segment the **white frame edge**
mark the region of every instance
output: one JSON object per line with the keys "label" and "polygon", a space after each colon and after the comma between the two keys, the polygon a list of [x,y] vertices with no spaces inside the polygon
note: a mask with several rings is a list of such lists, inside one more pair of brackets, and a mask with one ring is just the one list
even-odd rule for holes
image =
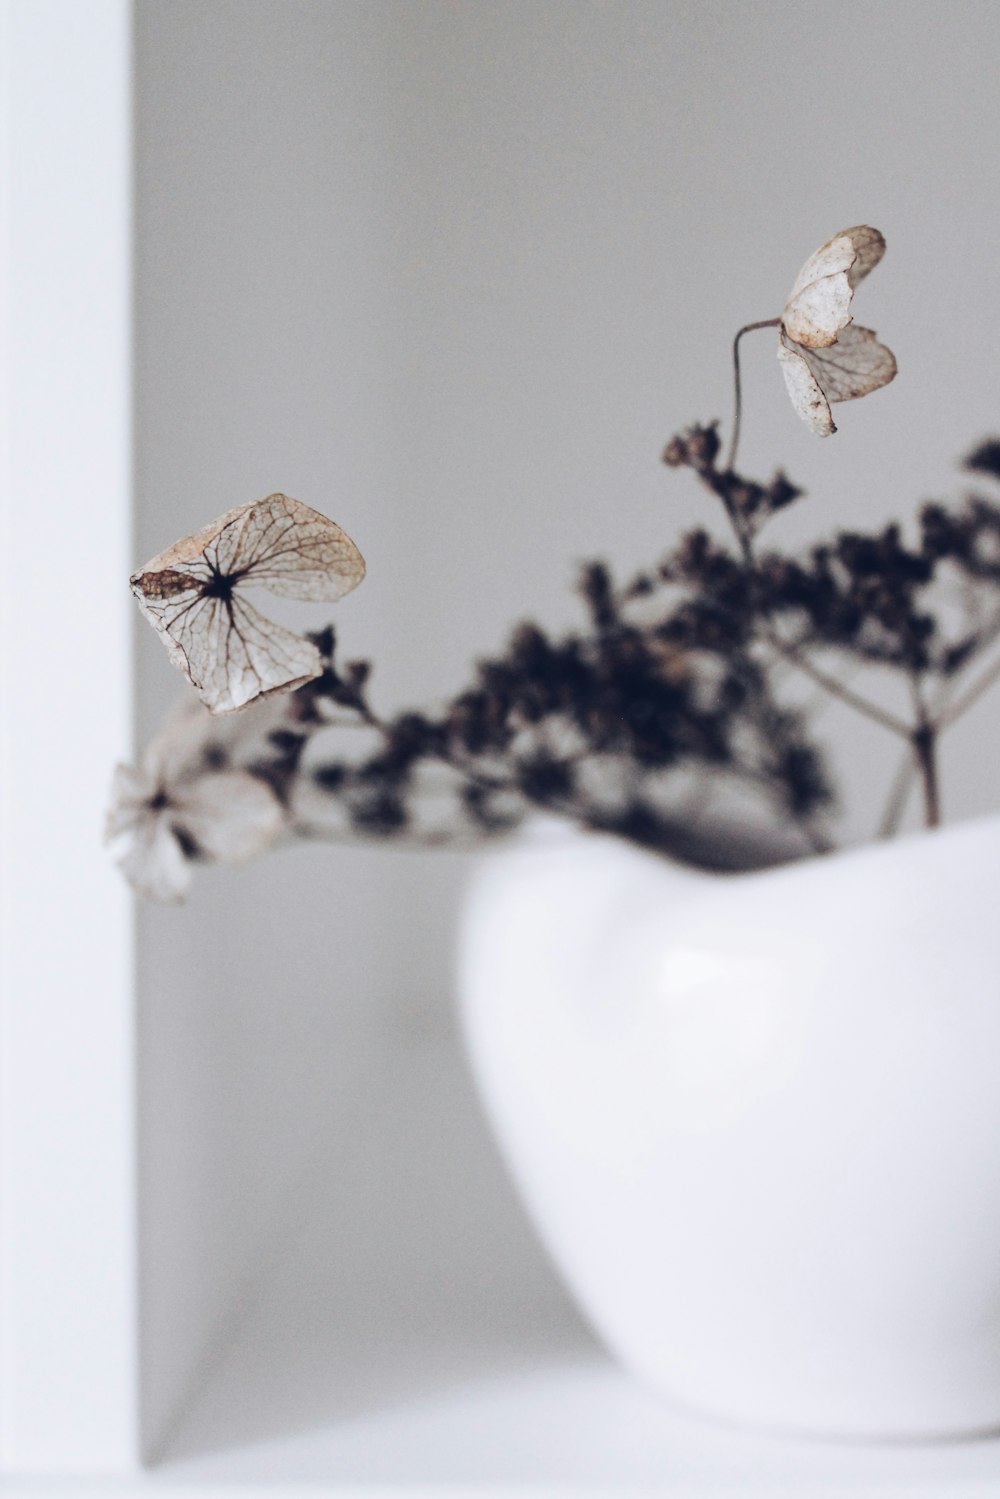
{"label": "white frame edge", "polygon": [[0,590],[4,724],[1,791],[3,802],[0,1178],[3,1232],[0,1242],[0,1452],[7,1472],[124,1474],[134,1468],[137,1450],[134,1077],[132,916],[127,894],[99,841],[112,764],[128,752],[131,736],[131,630],[127,590],[131,525],[131,4],[125,0],[0,0],[0,51],[6,120],[0,243],[5,284],[0,329],[4,538]]}

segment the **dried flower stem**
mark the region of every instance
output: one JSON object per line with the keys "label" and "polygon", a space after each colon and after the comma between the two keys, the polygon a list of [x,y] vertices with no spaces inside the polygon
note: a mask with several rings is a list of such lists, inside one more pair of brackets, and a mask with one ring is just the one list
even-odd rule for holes
{"label": "dried flower stem", "polygon": [[949,727],[969,709],[1000,679],[1000,657],[998,657],[966,691],[947,708],[937,721],[937,728],[942,729]]}
{"label": "dried flower stem", "polygon": [[745,333],[780,326],[781,321],[780,317],[748,323],[740,329],[735,336],[733,344],[734,384],[734,418],[731,438],[726,460],[726,468],[732,472],[734,468],[740,433],[742,404],[739,347],[740,341]]}
{"label": "dried flower stem", "polygon": [[913,741],[914,753],[921,776],[924,798],[925,825],[930,828],[940,825],[940,804],[936,750],[937,736],[932,726],[925,722],[917,726],[913,733]]}
{"label": "dried flower stem", "polygon": [[914,778],[919,771],[912,745],[908,746],[893,780],[879,826],[877,836],[881,839],[892,837],[896,832],[906,806]]}
{"label": "dried flower stem", "polygon": [[[928,826],[937,825],[940,819],[940,796],[936,763],[936,745],[941,733],[952,726],[993,686],[1000,680],[1000,658],[996,658],[963,694],[937,712],[925,715],[925,725],[933,737],[929,750],[918,747],[911,734],[911,747],[902,762],[894,780],[879,829],[879,838],[890,837],[895,833],[904,810],[914,776],[919,774],[924,780],[926,815],[934,814],[934,822],[927,821]],[[984,650],[1000,636],[1000,617],[983,634],[979,649]]]}
{"label": "dried flower stem", "polygon": [[762,637],[778,654],[814,682],[819,687],[845,704],[903,739],[910,740],[913,734],[911,727],[903,720],[857,692],[839,679],[819,668],[796,647],[785,641],[769,626],[764,626],[761,631]]}

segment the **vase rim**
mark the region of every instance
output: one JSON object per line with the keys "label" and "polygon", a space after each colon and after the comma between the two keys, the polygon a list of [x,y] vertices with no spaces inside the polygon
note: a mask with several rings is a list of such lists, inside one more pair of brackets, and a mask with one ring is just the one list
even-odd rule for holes
{"label": "vase rim", "polygon": [[[911,829],[893,836],[839,846],[827,851],[773,860],[759,865],[740,868],[707,868],[645,847],[611,831],[591,828],[548,814],[533,816],[521,826],[517,838],[518,845],[541,850],[547,845],[554,850],[559,846],[572,847],[605,843],[644,860],[651,860],[683,872],[699,880],[731,882],[735,880],[787,877],[794,871],[804,873],[808,870],[858,865],[875,860],[891,860],[901,852],[910,857],[920,851],[944,851],[956,844],[990,838],[1000,833],[1000,812],[990,812],[935,827]],[[747,832],[735,822],[731,826],[734,832]],[[725,836],[725,829],[720,824],[719,837]]]}

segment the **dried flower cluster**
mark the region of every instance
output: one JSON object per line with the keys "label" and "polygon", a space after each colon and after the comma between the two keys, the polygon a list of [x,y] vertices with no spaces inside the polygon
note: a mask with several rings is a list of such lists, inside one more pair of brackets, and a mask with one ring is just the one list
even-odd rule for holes
{"label": "dried flower cluster", "polygon": [[[500,654],[478,663],[466,688],[439,708],[382,716],[371,701],[369,663],[339,659],[333,628],[303,638],[272,624],[237,595],[244,582],[311,599],[338,598],[363,577],[361,554],[333,522],[282,495],[239,508],[147,564],[132,580],[139,602],[204,700],[166,726],[136,771],[120,768],[108,831],[128,841],[123,866],[135,888],[158,899],[182,898],[197,862],[236,862],[290,837],[372,838],[454,844],[506,832],[533,811],[554,814],[708,867],[736,867],[752,856],[732,832],[733,818],[755,830],[753,858],[791,857],[830,846],[831,774],[787,678],[807,681],[900,738],[906,761],[887,808],[882,831],[892,831],[912,780],[921,783],[927,823],[941,815],[936,752],[940,734],[1000,676],[1000,505],[976,493],[958,509],[925,504],[912,538],[894,524],[868,534],[845,531],[797,556],[761,547],[767,521],[802,495],[781,471],[764,483],[737,472],[739,337],[751,327],[778,326],[780,362],[796,409],[820,436],[832,433],[829,402],[860,396],[892,379],[896,362],[870,331],[853,327],[849,310],[856,286],[884,254],[883,236],[861,225],[840,233],[805,263],[782,317],[750,325],[737,336],[737,418],[725,463],[716,423],[691,427],[668,443],[663,461],[694,473],[725,520],[725,530],[693,529],[652,569],[621,582],[596,560],[580,573],[583,625],[559,637],[523,623]],[[966,462],[971,473],[1000,480],[1000,440],[983,443]],[[888,671],[905,683],[908,714],[889,708],[879,686]],[[760,829],[775,828],[769,853],[761,853]]]}

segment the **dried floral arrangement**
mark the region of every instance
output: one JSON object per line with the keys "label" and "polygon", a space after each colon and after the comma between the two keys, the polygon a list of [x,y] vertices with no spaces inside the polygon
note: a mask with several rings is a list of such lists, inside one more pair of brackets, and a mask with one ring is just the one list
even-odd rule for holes
{"label": "dried floral arrangement", "polygon": [[[663,461],[694,474],[725,522],[725,535],[693,529],[656,566],[620,582],[600,560],[585,565],[578,582],[585,624],[557,638],[531,623],[519,625],[502,653],[477,663],[470,684],[442,706],[382,716],[371,698],[369,662],[341,658],[333,627],[303,637],[265,617],[245,595],[254,588],[314,601],[337,600],[364,578],[362,554],[334,522],[282,494],[239,507],[155,558],[130,580],[139,604],[197,693],[158,733],[136,768],[118,767],[107,825],[127,877],[140,893],[158,900],[183,899],[198,864],[241,862],[291,838],[352,838],[455,845],[509,832],[531,813],[551,814],[709,868],[828,850],[835,797],[832,775],[792,682],[800,679],[896,736],[903,755],[879,833],[893,832],[912,786],[919,783],[927,825],[940,821],[937,751],[941,734],[1000,677],[1000,507],[976,492],[956,508],[926,503],[910,541],[896,523],[871,533],[844,531],[796,556],[761,545],[767,522],[803,493],[779,471],[766,483],[741,475],[736,466],[740,420],[740,339],[755,328],[778,329],[778,359],[794,409],[819,437],[835,432],[830,404],[860,397],[890,382],[897,370],[891,352],[851,317],[854,290],[885,253],[880,232],[858,225],[840,232],[805,262],[781,317],[746,325],[733,341],[736,415],[724,457],[717,422],[691,427],[668,443]],[[1000,440],[990,440],[965,460],[968,471],[1000,481]],[[770,853],[747,854],[734,819],[777,830]],[[905,686],[906,714],[886,706],[886,674]]]}

